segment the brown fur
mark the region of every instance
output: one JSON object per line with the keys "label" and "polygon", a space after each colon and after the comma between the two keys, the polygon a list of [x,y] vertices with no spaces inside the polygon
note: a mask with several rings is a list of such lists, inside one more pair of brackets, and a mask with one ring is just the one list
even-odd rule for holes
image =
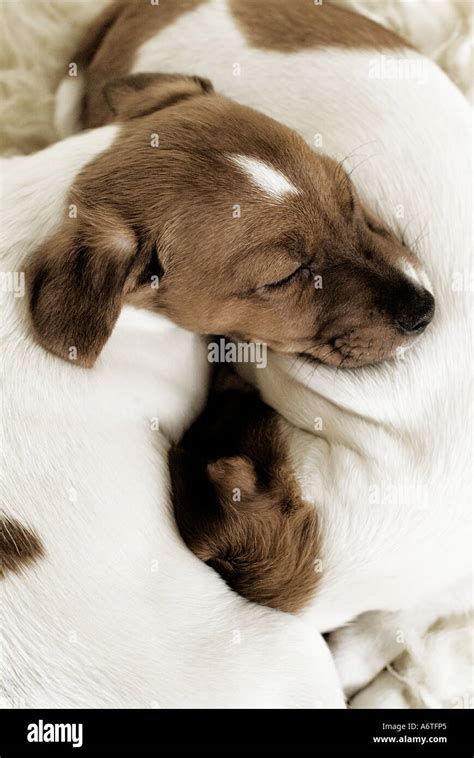
{"label": "brown fur", "polygon": [[319,6],[311,0],[235,0],[230,0],[230,9],[242,31],[252,46],[282,52],[293,52],[308,48],[331,46],[350,48],[379,49],[400,49],[410,47],[407,43],[391,31],[361,15],[353,13],[347,9],[333,6],[326,0]]}
{"label": "brown fur", "polygon": [[213,87],[209,80],[198,77],[188,77],[180,75],[166,74],[137,74],[111,81],[104,87],[104,95],[112,113],[121,120],[134,119],[162,109],[184,100],[204,94],[213,92]]}
{"label": "brown fur", "polygon": [[91,24],[84,35],[83,40],[72,60],[77,64],[79,74],[85,74],[86,86],[82,112],[82,124],[86,129],[106,124],[113,120],[114,116],[104,95],[105,86],[110,82],[129,73],[137,50],[147,40],[172,23],[182,14],[193,10],[207,0],[161,0],[157,6],[148,0],[114,0]]}
{"label": "brown fur", "polygon": [[179,447],[172,449],[169,456],[175,513],[178,526],[185,542],[196,555],[219,572],[231,587],[249,600],[290,612],[298,611],[315,593],[319,576],[315,568],[319,547],[319,534],[316,511],[301,499],[287,457],[277,415],[261,401],[256,391],[238,387],[215,388],[202,415],[185,435]]}
{"label": "brown fur", "polygon": [[[77,207],[77,218],[67,218],[61,230],[37,251],[27,273],[33,326],[40,342],[52,352],[86,366],[92,365],[111,331],[124,301],[159,311],[183,327],[204,334],[224,334],[248,341],[260,340],[276,351],[304,354],[333,365],[356,366],[380,360],[407,341],[396,320],[432,312],[432,297],[413,284],[399,269],[402,259],[418,266],[415,256],[361,204],[351,180],[334,160],[315,154],[296,133],[259,113],[212,93],[209,82],[185,76],[138,75],[118,84],[112,95],[115,109],[123,108],[129,117],[114,145],[89,164],[78,177],[67,201]],[[237,153],[259,159],[283,172],[299,191],[278,201],[267,197],[228,157]],[[148,97],[153,112],[140,117],[142,104]],[[314,276],[322,277],[322,288],[314,287]],[[240,217],[232,213],[238,203]],[[142,97],[134,99],[137,86]],[[161,272],[160,287],[154,286]],[[159,137],[159,148],[152,144]]]}
{"label": "brown fur", "polygon": [[0,519],[0,555],[1,571],[2,575],[8,571],[20,571],[23,567],[40,558],[44,555],[44,548],[38,536],[30,529],[23,525],[13,518],[2,516]]}

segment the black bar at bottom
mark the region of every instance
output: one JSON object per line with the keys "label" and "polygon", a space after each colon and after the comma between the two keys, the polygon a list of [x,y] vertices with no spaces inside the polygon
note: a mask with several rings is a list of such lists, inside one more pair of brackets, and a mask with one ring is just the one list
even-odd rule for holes
{"label": "black bar at bottom", "polygon": [[375,755],[473,755],[471,733],[472,713],[468,710],[391,711],[371,710],[344,711],[290,710],[28,710],[14,709],[1,712],[0,753],[2,758],[12,755],[75,755],[99,753],[145,755],[153,753],[198,754],[246,753],[302,755],[313,754],[353,753]]}

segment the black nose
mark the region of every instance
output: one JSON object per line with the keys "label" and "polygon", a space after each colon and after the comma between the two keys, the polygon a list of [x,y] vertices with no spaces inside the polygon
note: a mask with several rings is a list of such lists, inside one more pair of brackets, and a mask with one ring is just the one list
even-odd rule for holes
{"label": "black nose", "polygon": [[433,317],[435,309],[435,302],[431,293],[424,289],[417,287],[410,287],[398,304],[394,318],[396,324],[401,331],[406,334],[418,334],[422,332],[430,322]]}

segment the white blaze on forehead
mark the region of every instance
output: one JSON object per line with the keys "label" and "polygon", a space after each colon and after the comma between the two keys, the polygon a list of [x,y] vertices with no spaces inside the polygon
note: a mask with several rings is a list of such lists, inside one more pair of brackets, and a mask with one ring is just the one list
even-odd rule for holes
{"label": "white blaze on forehead", "polygon": [[288,194],[298,194],[298,190],[284,174],[263,161],[245,156],[236,154],[237,155],[229,155],[230,160],[244,172],[249,177],[253,184],[263,191],[266,194],[279,200]]}

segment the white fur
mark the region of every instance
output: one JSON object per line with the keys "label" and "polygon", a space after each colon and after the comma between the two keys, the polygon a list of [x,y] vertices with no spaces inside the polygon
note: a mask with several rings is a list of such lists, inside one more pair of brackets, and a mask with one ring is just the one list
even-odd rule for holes
{"label": "white fur", "polygon": [[72,135],[77,131],[77,125],[80,119],[81,100],[84,90],[84,77],[80,74],[76,76],[67,76],[62,80],[56,93],[54,115],[54,125],[58,135],[62,138]]}
{"label": "white fur", "polygon": [[395,31],[425,55],[437,63],[472,101],[473,91],[472,64],[472,28],[473,14],[471,4],[462,0],[380,0],[332,0],[337,4],[362,14]]}
{"label": "white fur", "polygon": [[237,166],[250,178],[251,182],[264,192],[266,195],[279,200],[284,198],[288,194],[298,194],[298,190],[281,171],[274,168],[261,160],[241,155],[230,155],[230,160]]}
{"label": "white fur", "polygon": [[[340,160],[353,151],[344,165],[350,169],[365,157],[352,176],[363,199],[401,236],[408,223],[416,238],[426,224],[427,234],[417,242],[417,251],[425,265],[437,302],[435,320],[416,346],[391,363],[354,371],[336,371],[328,367],[309,368],[270,354],[267,370],[247,373],[261,389],[264,399],[287,419],[293,462],[304,495],[319,510],[323,526],[323,571],[319,592],[305,615],[321,630],[332,629],[365,612],[375,609],[413,614],[413,628],[417,628],[416,617],[426,603],[434,620],[439,598],[439,614],[458,610],[458,594],[450,589],[471,572],[470,485],[471,450],[465,424],[470,415],[469,292],[457,290],[453,282],[470,266],[471,189],[470,185],[471,115],[467,102],[436,66],[412,50],[402,53],[335,49],[306,50],[289,54],[250,48],[221,0],[215,0],[182,17],[142,46],[135,60],[133,71],[180,71],[210,77],[216,89],[297,129],[309,141]],[[412,79],[376,77],[382,60],[408,57],[423,75]],[[317,418],[323,421],[323,430],[315,432]],[[240,63],[240,76],[235,76],[235,63]]]}
{"label": "white fur", "polygon": [[[191,554],[179,537],[170,507],[167,451],[199,411],[205,399],[209,366],[203,340],[155,315],[126,308],[93,370],[77,368],[42,350],[30,333],[26,299],[2,290],[3,407],[5,468],[5,513],[36,530],[43,544],[46,556],[20,573],[8,573],[3,581],[2,606],[2,705],[15,707],[343,707],[343,697],[329,652],[321,636],[299,619],[248,603],[231,591],[218,575]],[[112,143],[118,128],[112,125],[71,138],[33,156],[2,161],[4,221],[0,249],[3,271],[18,271],[63,221],[69,187],[81,168]]]}
{"label": "white fur", "polygon": [[[394,613],[376,612],[363,614],[356,622],[341,628],[330,636],[331,649],[341,675],[345,692],[352,697],[351,707],[380,707],[393,697],[393,689],[399,689],[405,705],[390,707],[445,708],[472,708],[474,704],[472,645],[472,582],[469,578],[435,597],[432,603],[426,603],[414,614],[411,609]],[[450,615],[453,607],[457,608],[458,616]],[[381,673],[389,664],[389,676]],[[365,687],[366,683],[372,681],[371,686]]]}
{"label": "white fur", "polygon": [[416,284],[424,287],[431,291],[432,289],[431,285],[428,284],[427,278],[423,270],[417,270],[412,264],[408,262],[404,262],[402,266],[402,270],[405,276],[412,280]]}

